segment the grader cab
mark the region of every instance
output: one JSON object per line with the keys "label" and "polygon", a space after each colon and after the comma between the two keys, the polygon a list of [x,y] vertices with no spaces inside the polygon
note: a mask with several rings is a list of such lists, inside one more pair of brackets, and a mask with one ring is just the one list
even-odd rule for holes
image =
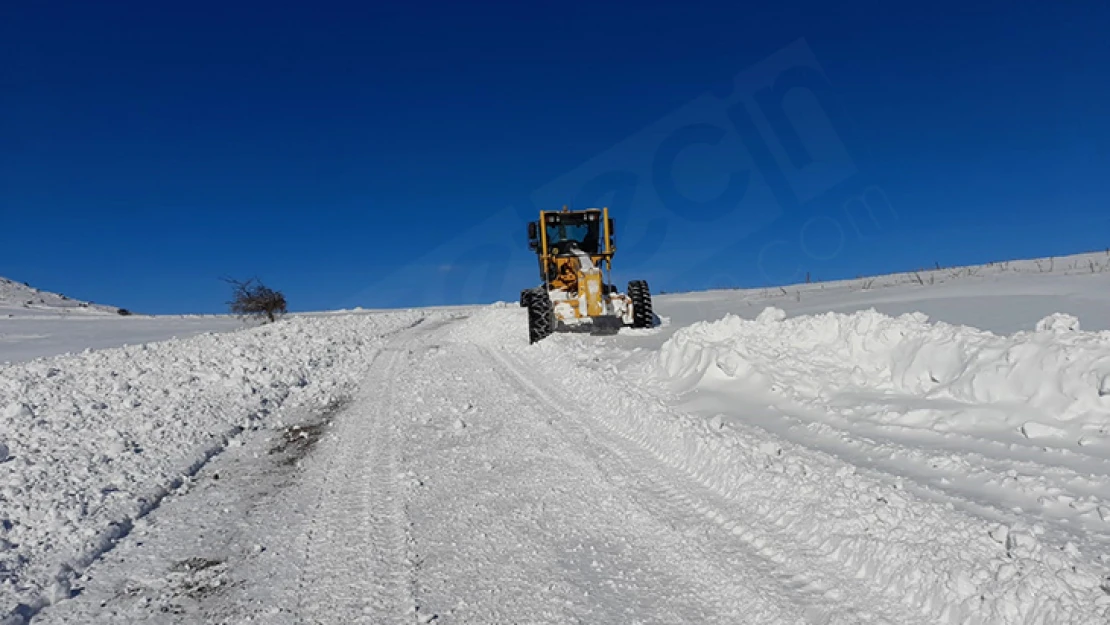
{"label": "grader cab", "polygon": [[539,220],[528,224],[529,247],[538,255],[541,285],[521,292],[520,305],[528,309],[530,342],[535,343],[557,331],[583,327],[591,329],[615,331],[621,327],[648,328],[655,322],[648,282],[641,280],[629,281],[626,293],[619,293],[611,281],[612,261],[615,250],[615,227],[606,207],[572,211],[564,206],[562,211],[540,211]]}

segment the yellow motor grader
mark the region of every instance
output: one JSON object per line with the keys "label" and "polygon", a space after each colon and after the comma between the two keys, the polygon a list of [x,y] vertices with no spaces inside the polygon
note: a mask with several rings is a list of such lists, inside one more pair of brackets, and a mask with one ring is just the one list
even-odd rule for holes
{"label": "yellow motor grader", "polygon": [[599,330],[617,331],[620,327],[649,328],[654,324],[651,296],[647,282],[642,280],[629,281],[626,293],[619,293],[611,281],[612,259],[615,252],[615,227],[606,207],[571,211],[565,205],[561,211],[540,211],[539,220],[528,224],[529,247],[538,255],[541,285],[521,292],[520,306],[528,309],[530,343],[535,343],[560,330],[566,330],[581,326]]}

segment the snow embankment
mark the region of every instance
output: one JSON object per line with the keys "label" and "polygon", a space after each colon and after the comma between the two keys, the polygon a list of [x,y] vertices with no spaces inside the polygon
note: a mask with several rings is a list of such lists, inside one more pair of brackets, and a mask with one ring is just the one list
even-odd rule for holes
{"label": "snow embankment", "polygon": [[1010,432],[1034,439],[1072,445],[1104,444],[1110,440],[1110,332],[1082,332],[1075,317],[1059,314],[1042,319],[1034,329],[1003,337],[973,328],[930,321],[920,313],[891,317],[868,310],[848,315],[832,313],[786,319],[783,311],[769,307],[754,321],[730,315],[718,321],[698,323],[679,331],[662,347],[656,363],[657,373],[681,391],[697,388],[742,392],[760,389],[821,409],[845,408],[855,419],[872,419],[883,424],[985,435]]}
{"label": "snow embankment", "polygon": [[414,324],[427,315],[416,312],[321,319],[295,318],[253,330],[92,352],[0,367],[0,623],[21,623],[49,603],[70,596],[73,579],[164,497],[245,429],[279,426],[282,419],[323,406],[348,394],[369,366],[382,336]]}
{"label": "snow embankment", "polygon": [[[1043,319],[1032,329],[1004,337],[966,326],[932,323],[920,312],[891,318],[871,310],[848,315],[833,313],[787,319],[781,310],[769,307],[753,321],[730,315],[718,321],[698,323],[676,332],[647,364],[648,379],[663,381],[678,393],[731,398],[739,407],[775,404],[837,414],[852,421],[869,420],[877,425],[962,433],[986,441],[1036,439],[1030,443],[1075,448],[1091,445],[1091,452],[1104,457],[1110,427],[1110,332],[1082,332],[1075,317],[1059,314]],[[888,589],[942,622],[1069,623],[1103,622],[1110,614],[1110,592],[1099,567],[1072,545],[1050,545],[1039,538],[1044,529],[1034,522],[996,525],[939,506],[873,480],[743,423],[711,419],[702,426],[710,432],[678,434],[677,422],[652,434],[635,427],[632,435],[734,498],[758,500],[755,511],[777,526],[792,528],[805,544],[840,561],[854,574],[884,581]]]}

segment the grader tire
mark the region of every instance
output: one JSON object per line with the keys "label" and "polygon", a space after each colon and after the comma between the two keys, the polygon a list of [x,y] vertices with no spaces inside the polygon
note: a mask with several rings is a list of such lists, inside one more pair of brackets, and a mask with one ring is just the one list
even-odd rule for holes
{"label": "grader tire", "polygon": [[651,328],[654,324],[654,316],[652,306],[652,301],[649,287],[647,282],[642,280],[629,281],[627,292],[632,301],[633,307],[633,328]]}
{"label": "grader tire", "polygon": [[527,302],[529,327],[529,335],[530,343],[533,344],[549,336],[554,333],[556,321],[552,301],[546,292],[540,293],[531,293],[525,298]]}

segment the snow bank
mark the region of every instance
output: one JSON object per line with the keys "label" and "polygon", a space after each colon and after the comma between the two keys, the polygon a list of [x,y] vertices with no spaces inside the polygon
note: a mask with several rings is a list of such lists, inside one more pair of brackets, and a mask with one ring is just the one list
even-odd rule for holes
{"label": "snow bank", "polygon": [[48,603],[70,595],[73,578],[149,510],[245,428],[278,426],[289,410],[319,407],[347,394],[368,367],[380,336],[409,326],[427,315],[417,312],[318,319],[296,318],[253,330],[106,350],[0,367],[0,623],[19,623]]}
{"label": "snow bank", "polygon": [[[931,322],[920,313],[891,317],[869,310],[848,315],[832,313],[787,319],[780,309],[768,308],[755,321],[729,315],[718,321],[698,323],[677,332],[663,346],[655,362],[656,374],[681,392],[697,388],[743,392],[763,390],[824,409],[851,400],[854,418],[872,418],[885,423],[950,431],[1016,430],[1028,437],[1051,437],[1085,444],[1104,438],[1110,430],[1110,332],[1082,332],[1075,317],[1057,314],[1040,321],[1033,330],[1002,336],[968,327]],[[862,410],[870,397],[874,411]],[[899,396],[915,402],[896,401]]]}

